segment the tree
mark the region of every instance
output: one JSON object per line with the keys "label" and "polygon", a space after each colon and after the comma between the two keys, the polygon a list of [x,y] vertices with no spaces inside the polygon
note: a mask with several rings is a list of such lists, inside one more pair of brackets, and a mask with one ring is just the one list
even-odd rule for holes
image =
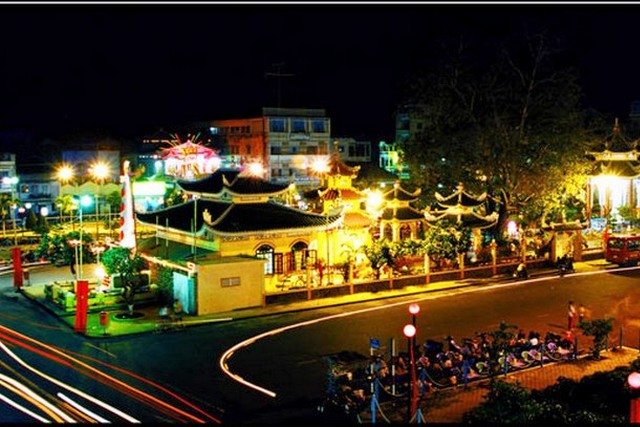
{"label": "tree", "polygon": [[2,221],[3,231],[3,236],[7,235],[6,234],[6,220],[10,213],[13,206],[18,204],[19,200],[16,199],[9,194],[3,192],[0,196],[0,213]]}
{"label": "tree", "polygon": [[128,307],[129,315],[133,315],[134,298],[143,284],[140,273],[146,266],[146,263],[140,255],[127,248],[121,247],[113,247],[104,252],[101,258],[101,261],[108,275],[119,274],[123,288],[123,298]]}
{"label": "tree", "polygon": [[613,329],[613,317],[604,319],[584,320],[578,323],[578,328],[582,329],[584,335],[593,337],[593,347],[589,348],[592,350],[592,355],[594,359],[600,359],[600,352],[606,349],[606,343],[608,335]]}
{"label": "tree", "polygon": [[380,277],[380,268],[387,266],[393,267],[394,263],[394,255],[391,248],[391,243],[384,239],[373,241],[371,245],[364,246],[364,252],[369,260],[378,280]]}
{"label": "tree", "polygon": [[72,195],[68,194],[64,195],[61,195],[56,198],[55,203],[56,207],[60,210],[60,218],[62,221],[62,216],[65,214],[71,216],[76,206],[73,199]]}
{"label": "tree", "polygon": [[453,47],[444,45],[447,57],[416,81],[407,100],[411,113],[422,122],[422,130],[413,134],[406,143],[404,159],[409,165],[414,183],[428,189],[453,188],[460,181],[473,192],[487,191],[500,206],[498,226],[500,231],[509,214],[522,211],[528,204],[537,201],[537,212],[527,215],[531,222],[552,209],[549,203],[562,199],[561,192],[585,198],[584,193],[574,194],[585,178],[586,160],[584,156],[587,139],[583,124],[584,116],[579,104],[582,94],[575,72],[568,67],[558,66],[555,49],[545,35],[511,37],[509,42],[494,43],[490,46],[474,46],[462,39]]}
{"label": "tree", "polygon": [[446,259],[451,260],[455,260],[458,254],[462,254],[469,249],[471,242],[471,231],[468,227],[454,226],[446,221],[439,221],[438,223],[430,226],[425,233],[424,245],[427,253],[434,261],[438,261]]}
{"label": "tree", "polygon": [[26,229],[30,230],[34,230],[36,229],[38,225],[38,221],[37,217],[35,213],[32,209],[29,209],[28,212],[26,219],[25,224]]}
{"label": "tree", "polygon": [[164,197],[164,203],[166,207],[177,205],[185,202],[184,193],[177,188],[175,188],[170,191],[168,190]]}

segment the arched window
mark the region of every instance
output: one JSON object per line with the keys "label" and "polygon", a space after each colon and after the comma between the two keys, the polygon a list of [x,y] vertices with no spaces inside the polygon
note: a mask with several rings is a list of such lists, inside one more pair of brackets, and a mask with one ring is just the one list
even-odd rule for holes
{"label": "arched window", "polygon": [[260,258],[265,259],[264,270],[264,275],[270,275],[274,273],[274,248],[268,245],[261,245],[256,251],[256,257]]}
{"label": "arched window", "polygon": [[306,268],[306,262],[308,245],[303,242],[298,242],[291,247],[290,263],[289,270],[301,270]]}

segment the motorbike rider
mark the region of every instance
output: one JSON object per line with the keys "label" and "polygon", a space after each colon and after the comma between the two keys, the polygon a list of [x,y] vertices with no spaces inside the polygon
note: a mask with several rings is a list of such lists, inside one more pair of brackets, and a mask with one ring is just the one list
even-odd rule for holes
{"label": "motorbike rider", "polygon": [[526,266],[524,262],[521,262],[514,273],[513,276],[517,278],[523,278],[525,279],[529,277],[528,272]]}

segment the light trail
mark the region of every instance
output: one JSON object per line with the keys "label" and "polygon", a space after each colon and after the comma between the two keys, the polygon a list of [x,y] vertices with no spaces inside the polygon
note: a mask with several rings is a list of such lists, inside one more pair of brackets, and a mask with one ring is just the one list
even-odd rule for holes
{"label": "light trail", "polygon": [[29,370],[59,386],[74,393],[111,412],[132,423],[140,423],[140,421],[127,414],[108,404],[54,378],[47,375],[26,363],[12,352],[4,343],[0,341],[0,347],[19,364]]}
{"label": "light trail", "polygon": [[[223,353],[219,360],[219,366],[223,373],[235,381],[243,385],[273,398],[276,398],[276,393],[266,388],[250,382],[246,380],[239,375],[234,373],[229,369],[227,361],[239,350],[247,347],[262,339],[292,330],[319,323],[331,320],[360,314],[375,311],[387,309],[416,302],[440,298],[443,295],[438,295],[434,293],[428,296],[406,300],[404,301],[337,314],[314,319],[278,328],[268,331],[247,339],[233,346]],[[463,290],[458,289],[456,294],[483,292],[499,288],[511,287],[531,283],[547,281],[557,279],[563,279],[567,277],[584,276],[636,270],[640,269],[640,266],[628,267],[574,273],[570,274],[540,277],[531,279],[521,280],[515,280],[510,283],[497,283],[490,285],[479,287],[474,286]],[[399,294],[399,298],[404,297]]]}
{"label": "light trail", "polygon": [[51,421],[38,415],[14,401],[4,395],[0,392],[0,400],[1,400],[13,407],[26,414],[43,423],[51,423]]}
{"label": "light trail", "polygon": [[57,392],[57,396],[75,408],[91,418],[101,423],[111,423],[110,421],[105,419],[86,408],[60,392]]}
{"label": "light trail", "polygon": [[8,383],[22,392],[29,396],[33,399],[38,402],[49,410],[49,415],[53,416],[52,412],[57,416],[60,421],[64,421],[70,423],[76,423],[76,420],[75,420],[66,414],[54,405],[49,402],[16,380],[5,375],[0,373],[0,382],[4,381],[4,382]]}
{"label": "light trail", "polygon": [[[167,413],[173,415],[177,414],[188,419],[192,422],[205,423],[205,421],[195,416],[130,385],[118,379],[108,375],[85,363],[72,357],[56,348],[29,337],[0,325],[0,330],[3,330],[10,334],[17,336],[23,339],[34,343],[46,349],[72,361],[76,364],[93,373],[131,392],[132,397],[154,403]],[[19,341],[10,338],[5,338],[21,346],[31,347]],[[187,402],[183,399],[176,394],[165,389],[168,393],[184,402]],[[207,414],[208,417],[216,422],[221,423],[221,421]],[[40,351],[40,353],[49,358],[56,357]],[[70,362],[64,362],[71,367]],[[192,407],[196,406],[192,404],[186,403]],[[199,409],[199,412],[203,413],[205,412]]]}

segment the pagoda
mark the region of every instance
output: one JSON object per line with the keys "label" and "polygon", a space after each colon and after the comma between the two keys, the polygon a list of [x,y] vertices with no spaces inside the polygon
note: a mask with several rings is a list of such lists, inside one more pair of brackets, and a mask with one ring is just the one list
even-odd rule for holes
{"label": "pagoda", "polygon": [[388,237],[394,242],[408,238],[417,239],[418,232],[423,229],[425,218],[424,214],[418,210],[410,206],[410,203],[415,202],[418,198],[421,192],[419,188],[412,193],[402,188],[399,181],[396,181],[392,189],[382,195],[384,205],[380,217],[380,236]]}
{"label": "pagoda", "polygon": [[435,195],[437,202],[443,209],[439,210],[429,210],[425,211],[424,216],[427,222],[432,225],[442,220],[447,220],[453,224],[466,227],[477,230],[489,228],[497,224],[498,218],[498,213],[494,212],[488,215],[478,212],[485,201],[487,196],[486,192],[479,196],[475,196],[465,192],[463,184],[459,183],[455,192],[445,198],[436,191]]}
{"label": "pagoda", "polygon": [[638,158],[638,141],[630,141],[622,135],[618,120],[616,117],[612,133],[592,150],[586,153],[593,161],[594,169],[589,179],[587,194],[587,219],[591,218],[593,209],[598,211],[593,213],[603,218],[616,213],[621,206],[628,206],[638,209],[638,194],[640,182],[640,162]]}

